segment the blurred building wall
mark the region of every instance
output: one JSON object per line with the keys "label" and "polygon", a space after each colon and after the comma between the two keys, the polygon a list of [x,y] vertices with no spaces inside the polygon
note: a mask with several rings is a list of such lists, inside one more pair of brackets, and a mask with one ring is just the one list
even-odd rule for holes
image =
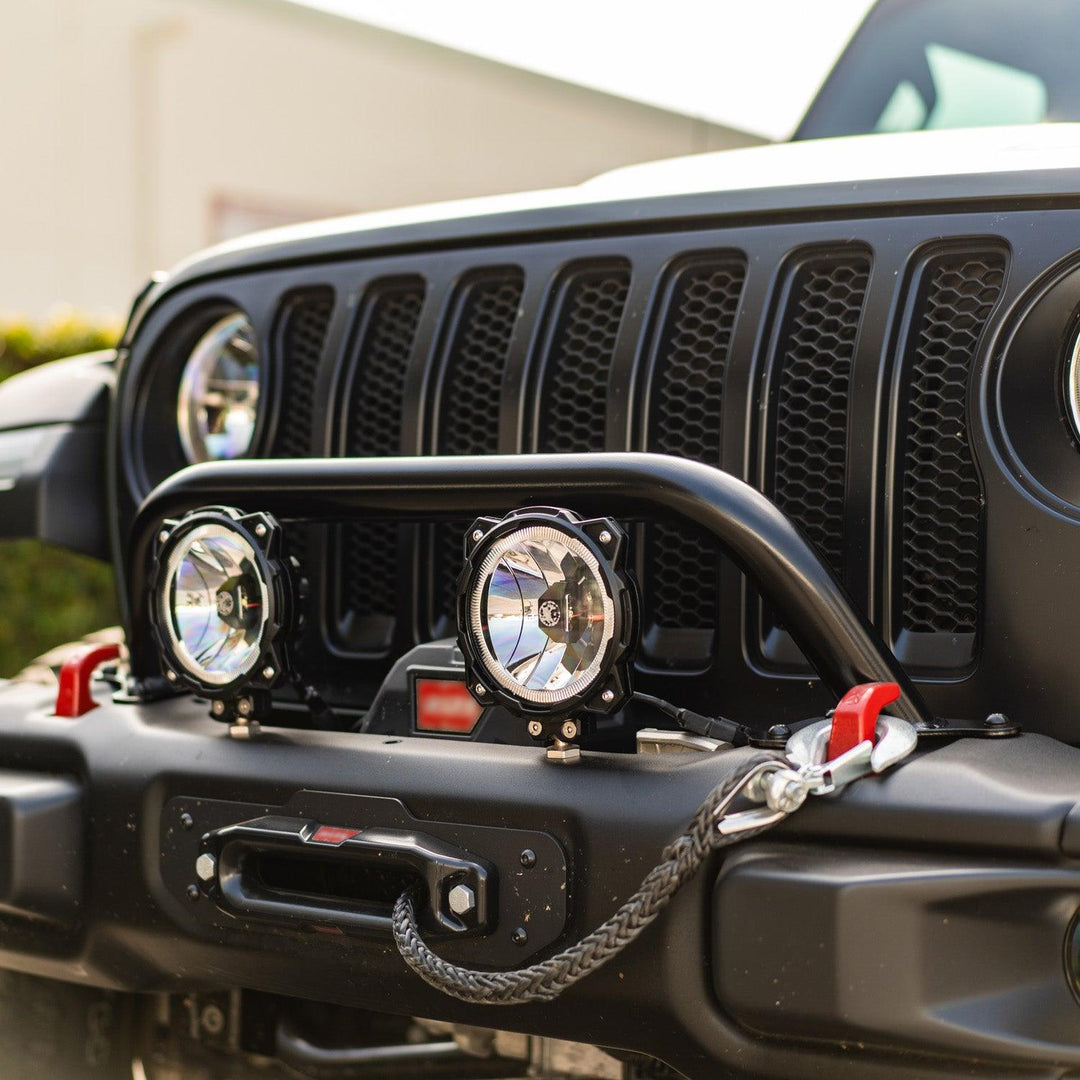
{"label": "blurred building wall", "polygon": [[146,276],[201,247],[250,229],[328,215],[497,192],[570,184],[617,165],[760,141],[746,134],[570,85],[277,0],[33,0],[0,8],[0,233],[0,310],[40,316],[58,301],[102,312],[121,312]]}

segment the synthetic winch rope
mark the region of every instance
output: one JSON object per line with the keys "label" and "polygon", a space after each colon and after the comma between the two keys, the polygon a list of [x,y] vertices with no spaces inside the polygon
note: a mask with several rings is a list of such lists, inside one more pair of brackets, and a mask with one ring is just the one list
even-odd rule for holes
{"label": "synthetic winch rope", "polygon": [[400,896],[394,906],[392,924],[396,946],[411,969],[432,986],[462,1001],[495,1005],[510,1005],[549,1001],[620,953],[657,917],[681,886],[690,879],[713,851],[767,831],[775,822],[725,835],[718,827],[718,811],[763,763],[781,761],[778,755],[760,754],[746,760],[742,769],[712,790],[695,815],[688,829],[664,849],[661,862],[646,875],[638,889],[612,916],[576,944],[543,961],[521,969],[506,971],[478,971],[453,964],[436,955],[422,939],[416,916],[416,891],[410,888]]}

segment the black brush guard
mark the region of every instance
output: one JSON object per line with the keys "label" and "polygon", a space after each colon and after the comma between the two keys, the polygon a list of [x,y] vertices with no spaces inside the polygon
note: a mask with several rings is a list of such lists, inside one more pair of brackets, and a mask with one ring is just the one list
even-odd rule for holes
{"label": "black brush guard", "polygon": [[858,682],[896,682],[903,693],[891,711],[912,722],[928,721],[925,707],[900,665],[865,616],[855,609],[837,579],[787,517],[762,494],[726,472],[662,454],[595,454],[373,459],[332,459],[215,463],[189,467],[163,483],[145,500],[133,525],[128,592],[132,673],[137,681],[160,673],[148,625],[148,571],[153,543],[162,521],[203,506],[224,505],[269,512],[283,522],[342,522],[363,517],[428,522],[536,505],[563,506],[590,516],[693,522],[714,535],[720,548],[759,585],[811,663],[837,698]]}

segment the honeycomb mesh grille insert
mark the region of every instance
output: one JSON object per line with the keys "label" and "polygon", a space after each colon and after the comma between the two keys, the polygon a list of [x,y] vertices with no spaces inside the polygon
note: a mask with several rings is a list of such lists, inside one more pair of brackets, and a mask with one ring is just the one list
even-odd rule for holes
{"label": "honeycomb mesh grille insert", "polygon": [[982,488],[968,439],[967,398],[976,347],[1003,286],[1006,258],[1001,251],[951,253],[933,258],[924,268],[907,346],[904,374],[908,403],[900,429],[903,439],[901,498],[901,585],[900,622],[903,629],[919,633],[972,634],[977,630],[980,607]]}
{"label": "honeycomb mesh grille insert", "polygon": [[[277,426],[268,455],[275,458],[306,458],[312,455],[315,385],[333,309],[334,295],[330,288],[321,288],[293,296],[285,302],[280,315],[277,342],[278,360],[281,373],[281,393]],[[299,526],[288,530],[286,544],[287,552],[306,568],[310,556],[312,530],[310,526]]]}
{"label": "honeycomb mesh grille insert", "polygon": [[[346,412],[345,454],[354,457],[384,457],[400,455],[406,369],[412,353],[425,293],[423,281],[413,279],[372,286],[365,301],[361,336],[352,363],[352,380]],[[400,527],[391,521],[354,522],[343,528],[342,551],[341,627],[343,636],[359,649],[381,649],[389,644],[398,605]]]}
{"label": "honeycomb mesh grille insert", "polygon": [[[724,386],[730,344],[745,277],[745,264],[741,257],[726,255],[682,266],[675,274],[660,328],[652,368],[646,442],[648,450],[675,455],[718,467],[721,459],[721,422]],[[646,625],[675,629],[712,629],[716,628],[719,554],[714,540],[702,532],[658,524],[646,529],[643,586]]]}
{"label": "honeycomb mesh grille insert", "polygon": [[[438,454],[455,455],[495,454],[499,448],[500,395],[513,332],[520,310],[524,282],[522,272],[514,267],[485,273],[465,285],[458,298],[452,322],[453,330],[446,354],[438,412],[436,446]],[[434,633],[448,632],[454,623],[457,591],[456,586],[463,562],[463,532],[472,521],[442,523],[435,530],[432,570],[434,577]]]}
{"label": "honeycomb mesh grille insert", "polygon": [[315,385],[333,307],[333,292],[329,289],[321,289],[287,300],[281,317],[278,341],[282,388],[277,427],[269,455],[275,458],[301,458],[311,456]]}
{"label": "honeycomb mesh grille insert", "polygon": [[871,267],[867,256],[846,256],[814,258],[795,267],[774,361],[775,411],[772,428],[770,493],[778,506],[798,525],[838,575],[844,577],[844,517],[847,470],[848,408],[853,360]]}
{"label": "honeycomb mesh grille insert", "polygon": [[540,452],[564,453],[597,451],[605,448],[608,382],[618,334],[629,290],[630,270],[626,265],[576,271],[566,280],[546,359],[541,388],[537,447]]}

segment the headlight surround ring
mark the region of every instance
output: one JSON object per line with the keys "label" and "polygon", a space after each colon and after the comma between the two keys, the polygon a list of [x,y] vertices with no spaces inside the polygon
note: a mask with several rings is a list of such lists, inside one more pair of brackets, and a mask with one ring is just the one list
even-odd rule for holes
{"label": "headlight surround ring", "polygon": [[[497,703],[522,716],[559,718],[580,712],[606,714],[620,709],[630,695],[629,661],[636,638],[636,591],[624,568],[627,538],[620,525],[607,518],[584,520],[566,509],[528,507],[502,519],[480,518],[469,528],[465,542],[466,561],[459,583],[458,615],[459,637],[471,690],[481,704]],[[500,589],[508,593],[509,638],[494,631],[491,605]],[[552,570],[555,560],[579,576],[573,600],[564,600],[572,585],[558,574],[546,574],[538,564],[546,558]],[[567,674],[561,658],[572,646],[580,663],[577,669]],[[528,600],[519,588],[521,573],[537,582]],[[545,632],[556,635],[563,652],[546,650]],[[546,673],[543,686],[529,685],[535,673]],[[533,640],[519,656],[518,649],[529,635]],[[591,624],[603,620],[598,637]],[[523,680],[519,674],[528,668],[530,674]],[[511,556],[516,567],[512,569],[506,557]]]}
{"label": "headlight surround ring", "polygon": [[[150,598],[151,618],[166,676],[209,698],[230,698],[246,690],[270,690],[290,671],[285,640],[296,616],[296,566],[283,555],[282,528],[270,514],[245,514],[230,506],[197,509],[178,521],[166,521],[159,536]],[[175,594],[186,587],[189,591],[191,616],[185,620],[180,616]],[[227,650],[221,635],[231,636],[239,647]],[[192,648],[205,642],[208,648],[196,655]],[[223,644],[210,656],[215,641]],[[199,571],[196,561],[209,569]]]}

